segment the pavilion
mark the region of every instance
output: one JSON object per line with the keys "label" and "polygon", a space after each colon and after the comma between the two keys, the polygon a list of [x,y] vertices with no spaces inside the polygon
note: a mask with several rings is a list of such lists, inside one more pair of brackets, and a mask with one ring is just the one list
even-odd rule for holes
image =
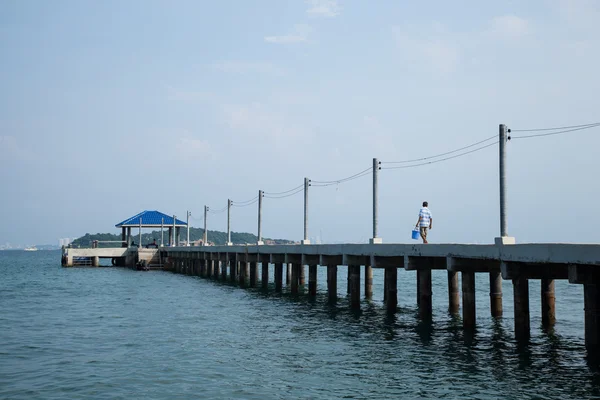
{"label": "pavilion", "polygon": [[132,244],[131,228],[139,228],[139,234],[138,245],[141,246],[141,229],[146,228],[156,229],[160,228],[161,232],[161,241],[160,245],[163,246],[162,232],[164,228],[168,228],[167,246],[179,246],[179,240],[180,228],[189,226],[186,222],[177,219],[175,215],[171,216],[165,214],[158,211],[150,211],[146,210],[115,225],[117,228],[121,228],[122,232],[122,239],[123,243],[122,247],[128,247]]}

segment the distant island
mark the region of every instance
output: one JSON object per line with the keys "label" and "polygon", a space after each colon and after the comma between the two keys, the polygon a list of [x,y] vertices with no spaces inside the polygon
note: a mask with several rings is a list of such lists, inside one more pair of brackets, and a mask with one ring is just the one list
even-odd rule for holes
{"label": "distant island", "polygon": [[[85,235],[74,240],[71,244],[72,247],[90,247],[92,242],[96,240],[100,242],[98,247],[117,247],[118,243],[101,243],[104,241],[121,241],[121,234],[101,233],[92,234],[86,233]],[[258,241],[258,237],[254,234],[242,232],[231,232],[231,240],[233,244],[254,244]],[[227,242],[227,232],[207,230],[207,237],[208,242],[215,245],[225,245]],[[142,246],[151,243],[155,240],[157,244],[161,243],[161,231],[153,231],[149,233],[142,233]],[[190,242],[195,242],[202,239],[204,234],[204,229],[190,227]],[[278,239],[262,238],[264,244],[293,244],[297,242],[284,239]],[[187,230],[182,228],[180,234],[180,243],[186,240],[187,236]],[[169,241],[168,232],[165,228],[163,232],[164,245],[167,245]],[[137,244],[139,240],[139,236],[132,228],[132,240]]]}

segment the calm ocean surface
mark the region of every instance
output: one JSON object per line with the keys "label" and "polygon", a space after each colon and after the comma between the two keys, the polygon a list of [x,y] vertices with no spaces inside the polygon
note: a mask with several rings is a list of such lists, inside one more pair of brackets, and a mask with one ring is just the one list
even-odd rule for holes
{"label": "calm ocean surface", "polygon": [[446,273],[433,271],[434,313],[432,324],[420,324],[416,307],[415,272],[399,271],[399,313],[387,317],[382,302],[382,271],[374,270],[374,301],[363,303],[361,313],[351,312],[345,294],[346,268],[339,267],[339,302],[334,306],[326,304],[325,269],[319,269],[319,295],[316,300],[238,288],[226,284],[165,272],[138,272],[119,268],[61,269],[59,251],[0,251],[0,399],[185,399],[192,398],[277,399],[397,398],[414,399],[577,399],[600,398],[600,374],[588,366],[585,356],[582,286],[557,281],[557,325],[552,333],[544,333],[540,327],[539,284],[530,282],[532,340],[529,346],[519,350],[513,339],[512,290],[510,282],[504,282],[504,316],[499,322],[490,319],[487,276],[482,274],[477,281],[477,331],[472,338],[463,334],[460,319],[447,315]]}

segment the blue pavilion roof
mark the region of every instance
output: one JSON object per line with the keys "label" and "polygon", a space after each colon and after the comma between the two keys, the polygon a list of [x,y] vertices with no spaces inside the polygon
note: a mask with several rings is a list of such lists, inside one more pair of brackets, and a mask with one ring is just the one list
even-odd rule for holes
{"label": "blue pavilion roof", "polygon": [[[142,227],[160,227],[162,223],[166,227],[173,226],[173,217],[165,214],[158,211],[150,211],[146,210],[115,225],[117,227],[140,227],[140,218]],[[176,219],[175,222],[176,226],[187,226],[186,222]]]}

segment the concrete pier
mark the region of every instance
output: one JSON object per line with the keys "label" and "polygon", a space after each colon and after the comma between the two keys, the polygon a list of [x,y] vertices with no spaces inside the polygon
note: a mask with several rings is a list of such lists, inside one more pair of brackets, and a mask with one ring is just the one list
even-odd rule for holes
{"label": "concrete pier", "polygon": [[293,263],[292,265],[291,284],[291,293],[294,294],[298,294],[299,292],[299,277],[300,273],[301,265],[297,263]]}
{"label": "concrete pier", "polygon": [[300,286],[304,286],[306,283],[305,265],[303,264],[302,263],[299,267],[299,278],[298,276]]}
{"label": "concrete pier", "polygon": [[421,319],[426,320],[430,320],[432,316],[432,273],[431,269],[425,269],[419,271],[419,284],[418,282],[419,290],[419,312]]}
{"label": "concrete pier", "polygon": [[266,262],[261,262],[262,273],[261,278],[261,286],[264,290],[268,288],[269,280],[269,270],[268,263]]}
{"label": "concrete pier", "polygon": [[371,266],[369,265],[365,265],[364,269],[365,273],[364,284],[365,298],[370,300],[373,296],[373,271]]}
{"label": "concrete pier", "polygon": [[256,287],[258,279],[258,275],[257,262],[253,261],[251,262],[250,263],[250,276],[249,287]]}
{"label": "concrete pier", "polygon": [[449,313],[453,315],[458,314],[460,306],[460,297],[458,281],[458,273],[455,271],[447,271],[448,287],[448,295],[449,305],[448,309]]}
{"label": "concrete pier", "polygon": [[501,317],[503,313],[502,298],[502,281],[501,272],[489,272],[490,292],[490,303],[491,313],[492,317]]}
{"label": "concrete pier", "polygon": [[337,301],[337,279],[338,269],[337,265],[327,265],[327,285],[328,295],[329,301]]}
{"label": "concrete pier", "polygon": [[282,292],[283,282],[283,263],[279,262],[275,262],[274,265],[274,274],[275,288],[275,292],[279,292],[278,293]]}
{"label": "concrete pier", "polygon": [[515,338],[519,341],[527,341],[530,337],[530,325],[529,302],[529,283],[527,278],[523,277],[513,279],[514,312],[515,316]]}
{"label": "concrete pier", "polygon": [[349,265],[350,277],[350,285],[351,307],[354,309],[360,309],[360,265]]}
{"label": "concrete pier", "polygon": [[397,295],[397,267],[385,267],[385,278],[386,297],[386,306],[387,312],[392,314],[397,312],[397,306],[398,302]]}
{"label": "concrete pier", "polygon": [[541,301],[542,325],[547,328],[555,324],[556,319],[555,312],[555,284],[553,279],[541,279]]}
{"label": "concrete pier", "polygon": [[462,282],[463,304],[463,327],[466,329],[471,330],[475,328],[476,318],[476,308],[475,285],[475,276],[474,272],[461,271]]}
{"label": "concrete pier", "polygon": [[286,263],[286,285],[289,286],[291,285],[292,275],[292,264],[290,263]]}
{"label": "concrete pier", "polygon": [[309,265],[309,294],[312,296],[316,296],[317,292],[317,265],[315,264],[311,264],[313,265]]}

